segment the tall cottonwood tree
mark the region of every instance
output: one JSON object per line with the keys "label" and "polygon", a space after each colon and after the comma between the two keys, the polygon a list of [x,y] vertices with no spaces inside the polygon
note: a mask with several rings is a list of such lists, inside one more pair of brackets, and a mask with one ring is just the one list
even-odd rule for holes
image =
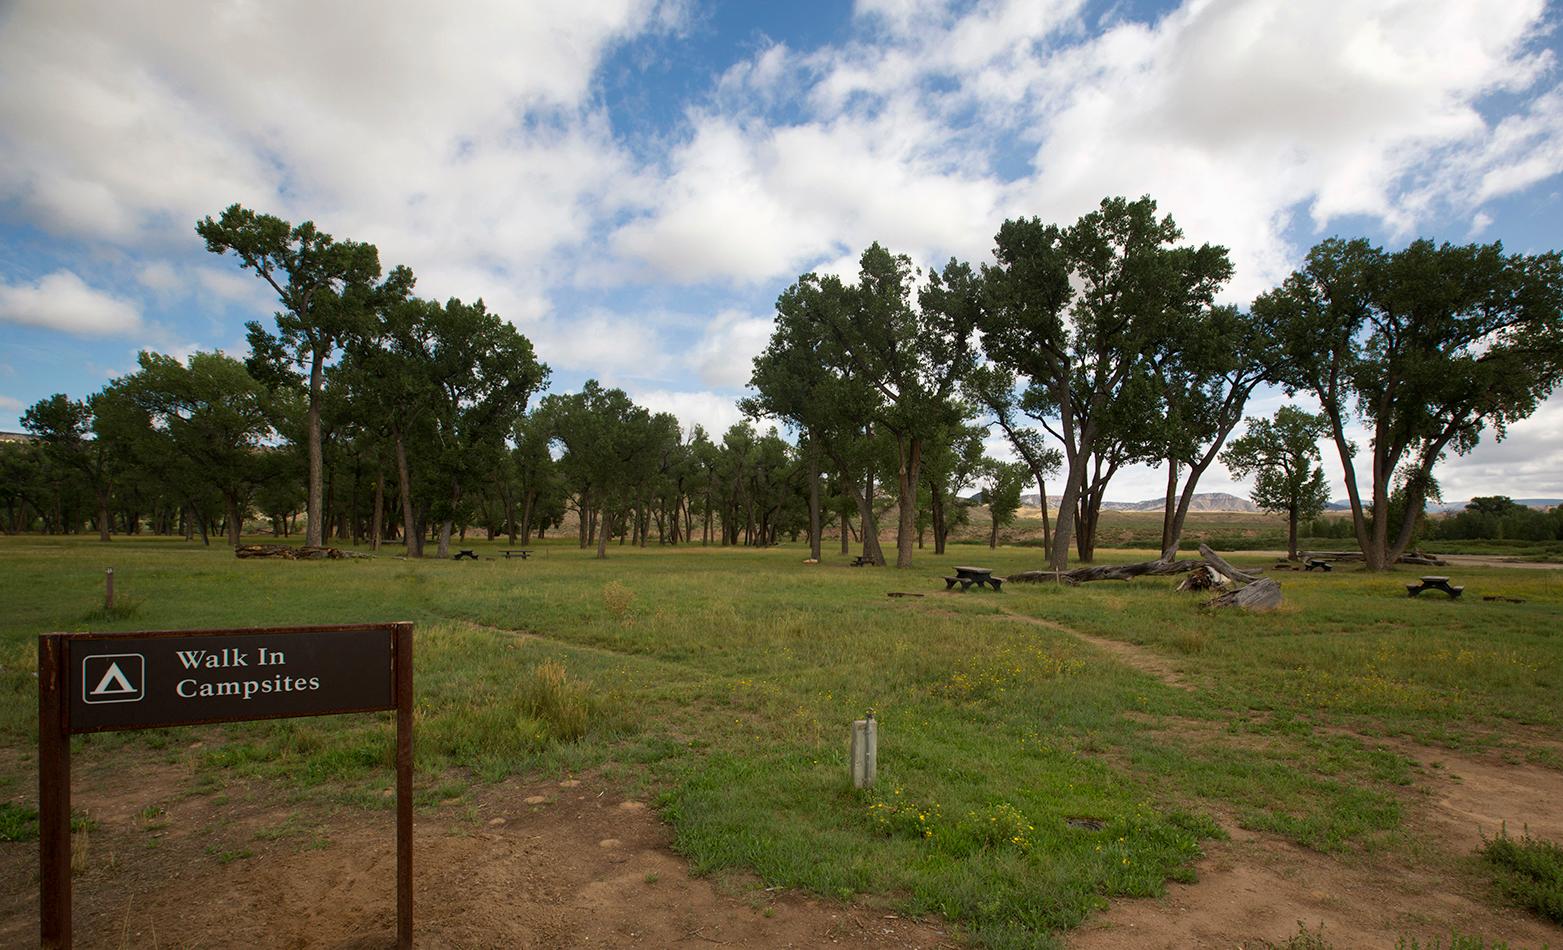
{"label": "tall cottonwood tree", "polygon": [[[1501,440],[1508,425],[1531,414],[1563,379],[1563,260],[1557,251],[1536,255],[1504,254],[1501,244],[1455,246],[1420,239],[1399,252],[1387,252],[1363,240],[1329,239],[1312,248],[1304,267],[1255,301],[1252,310],[1282,347],[1281,379],[1290,390],[1308,392],[1318,401],[1341,459],[1355,534],[1369,570],[1389,569],[1408,546],[1433,483],[1433,468],[1446,451],[1468,453],[1489,426]],[[1355,447],[1347,428],[1358,419],[1369,430],[1369,499],[1359,489]],[[1398,484],[1406,495],[1396,518],[1391,500]]]}
{"label": "tall cottonwood tree", "polygon": [[[843,371],[820,355],[829,340],[829,327],[835,322],[848,319],[854,305],[854,292],[834,276],[822,276],[805,273],[779,296],[776,306],[776,324],[766,348],[754,361],[750,386],[756,393],[739,404],[752,418],[769,417],[782,420],[800,431],[809,451],[817,451],[831,460],[843,492],[857,509],[864,528],[862,533],[863,557],[874,564],[884,564],[871,495],[866,488],[874,462],[864,423],[877,403],[878,395],[859,375]],[[811,464],[811,479],[817,487],[820,470]],[[849,530],[843,518],[842,535],[844,547]],[[818,494],[818,487],[809,489],[812,497]]]}
{"label": "tall cottonwood tree", "polygon": [[1277,348],[1256,320],[1232,307],[1222,306],[1176,314],[1176,324],[1167,328],[1160,348],[1149,356],[1151,379],[1158,392],[1161,411],[1155,424],[1159,430],[1156,439],[1168,471],[1161,547],[1163,560],[1174,559],[1199,480],[1217,458],[1228,437],[1241,419],[1249,397],[1260,384],[1273,378],[1279,358]]}
{"label": "tall cottonwood tree", "polygon": [[932,272],[920,290],[911,261],[874,243],[861,255],[858,285],[850,289],[848,308],[820,312],[824,320],[820,357],[841,372],[852,375],[877,395],[869,417],[895,440],[898,511],[897,568],[911,567],[916,531],[916,502],[925,443],[932,435],[962,420],[966,405],[954,398],[958,385],[975,363],[972,341],[981,307],[981,281],[968,265],[951,260],[941,272]]}
{"label": "tall cottonwood tree", "polygon": [[1062,445],[1067,467],[1050,561],[1055,571],[1066,568],[1088,472],[1107,470],[1114,456],[1099,451],[1116,418],[1129,418],[1119,402],[1135,373],[1143,371],[1144,355],[1162,342],[1174,315],[1209,307],[1231,268],[1225,249],[1207,244],[1196,247],[1176,245],[1183,235],[1170,216],[1157,217],[1155,201],[1144,196],[1136,201],[1111,197],[1066,230],[1034,218],[1005,221],[995,239],[996,264],[983,269],[986,298],[981,326],[986,354],[992,362],[1032,381],[1029,394],[1048,419],[1044,426]]}
{"label": "tall cottonwood tree", "polygon": [[297,362],[308,366],[308,403],[306,429],[308,468],[306,544],[319,546],[323,540],[323,467],[320,418],[325,366],[344,337],[352,333],[364,317],[373,283],[380,277],[380,263],[375,245],[350,241],[337,242],[308,220],[294,227],[282,219],[233,204],[216,219],[206,216],[195,228],[213,254],[235,253],[244,269],[251,270],[276,293],[283,309],[275,315],[280,339]]}

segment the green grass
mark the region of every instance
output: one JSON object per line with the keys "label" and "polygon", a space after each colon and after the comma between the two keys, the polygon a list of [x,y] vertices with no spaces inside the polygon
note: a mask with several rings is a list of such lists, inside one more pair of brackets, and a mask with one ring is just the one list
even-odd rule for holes
{"label": "green grass", "polygon": [[1555,923],[1563,923],[1563,848],[1556,843],[1524,834],[1518,838],[1511,837],[1503,830],[1498,836],[1485,842],[1480,854],[1492,874],[1497,888],[1511,901]]}
{"label": "green grass", "polygon": [[[166,539],[0,538],[0,576],[9,600],[0,624],[0,742],[25,755],[34,742],[36,634],[51,630],[119,630],[391,620],[416,621],[418,803],[436,803],[507,775],[599,769],[602,780],[651,795],[696,871],[750,870],[771,886],[797,887],[835,899],[873,894],[909,913],[940,912],[983,946],[1047,946],[1113,897],[1160,894],[1167,880],[1190,880],[1203,847],[1227,820],[1333,854],[1408,849],[1401,805],[1416,770],[1374,737],[1399,736],[1453,748],[1508,746],[1516,723],[1552,739],[1563,735],[1556,695],[1563,676],[1563,573],[1461,567],[1465,599],[1406,598],[1403,573],[1376,576],[1352,570],[1282,576],[1286,607],[1269,616],[1207,611],[1164,578],[1077,588],[1007,585],[1004,593],[942,594],[947,564],[977,561],[1002,574],[1039,566],[1036,549],[955,547],[944,561],[922,551],[913,570],[851,569],[838,553],[805,567],[805,549],[611,548],[602,563],[569,544],[543,543],[530,561],[239,561],[223,550]],[[383,714],[205,727],[192,794],[219,794],[230,775],[264,777],[291,796],[389,808],[392,720]],[[866,794],[850,788],[846,760],[849,723],[871,708],[880,722],[880,783]],[[78,737],[78,755],[105,757],[126,746],[184,750],[188,729]],[[1177,671],[1187,689],[1138,671],[1060,627],[1135,645]],[[138,611],[121,619],[97,613],[106,565]],[[0,787],[21,805],[30,777]],[[1140,559],[1141,553],[1101,551],[1099,562]],[[1486,592],[1521,598],[1525,604],[1481,602]],[[927,593],[923,598],[887,599],[888,590]],[[502,545],[465,542],[484,554]]]}

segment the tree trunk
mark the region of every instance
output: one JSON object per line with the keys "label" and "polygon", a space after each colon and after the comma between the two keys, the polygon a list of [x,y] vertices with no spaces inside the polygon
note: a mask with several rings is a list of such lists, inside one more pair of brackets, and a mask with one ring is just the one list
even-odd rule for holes
{"label": "tree trunk", "polygon": [[374,495],[370,542],[372,551],[378,552],[380,550],[384,528],[384,480],[383,469],[377,466]]}
{"label": "tree trunk", "polygon": [[110,542],[109,510],[109,494],[107,490],[99,489],[96,491],[98,511],[97,523],[100,542]]}
{"label": "tree trunk", "polygon": [[1174,536],[1175,510],[1177,495],[1178,473],[1179,464],[1175,458],[1167,458],[1168,471],[1164,503],[1164,514],[1160,549],[1163,553],[1163,559],[1170,559],[1169,554]]}
{"label": "tree trunk", "polygon": [[410,480],[410,473],[403,435],[399,427],[393,427],[393,433],[397,466],[399,501],[402,509],[404,540],[407,558],[422,558],[423,554],[421,530],[417,523],[411,495]]}
{"label": "tree trunk", "polygon": [[1297,507],[1294,505],[1288,508],[1288,560],[1297,560],[1298,556],[1297,547],[1299,512]]}
{"label": "tree trunk", "polygon": [[897,569],[911,568],[913,557],[913,542],[916,531],[916,489],[920,479],[922,447],[921,439],[914,436],[899,441],[898,494],[899,516],[897,535]]}
{"label": "tree trunk", "polygon": [[863,558],[873,564],[883,566],[885,563],[878,535],[879,533],[877,521],[873,511],[874,489],[874,475],[871,469],[866,476],[866,491],[858,498],[862,528]]}
{"label": "tree trunk", "polygon": [[525,494],[523,509],[523,518],[521,526],[521,543],[523,547],[530,544],[534,507],[537,494],[536,490],[528,489]]}
{"label": "tree trunk", "polygon": [[450,540],[452,532],[454,511],[458,507],[461,494],[460,483],[453,483],[451,497],[452,516],[446,518],[441,523],[438,541],[437,556],[442,559],[448,558],[450,553]]}
{"label": "tree trunk", "polygon": [[230,544],[237,549],[242,542],[241,536],[242,530],[242,521],[237,493],[227,492],[224,496],[227,518],[227,533]]}
{"label": "tree trunk", "polygon": [[1086,458],[1080,453],[1074,453],[1070,458],[1063,494],[1060,501],[1049,566],[1058,573],[1067,569],[1078,500],[1085,473]]}
{"label": "tree trunk", "polygon": [[596,557],[599,559],[606,559],[606,546],[609,533],[609,521],[606,513],[606,509],[603,509],[603,516],[597,532],[597,544]]}
{"label": "tree trunk", "polygon": [[1045,559],[1051,557],[1053,538],[1049,515],[1049,501],[1044,477],[1040,468],[1035,468],[1033,473],[1037,481],[1039,492],[1039,502],[1043,531],[1043,551]]}
{"label": "tree trunk", "polygon": [[306,544],[312,546],[323,546],[323,457],[320,422],[320,417],[323,386],[323,364],[325,355],[318,343],[311,342],[311,365],[307,419],[307,437],[308,467]]}
{"label": "tree trunk", "polygon": [[930,490],[931,525],[934,536],[934,552],[936,556],[944,554],[947,529],[945,522],[945,514],[943,494],[941,489],[937,486],[931,485]]}
{"label": "tree trunk", "polygon": [[1123,565],[1083,567],[1070,571],[1058,572],[1051,570],[1020,572],[1008,576],[1007,583],[1020,583],[1056,582],[1072,585],[1103,580],[1117,580],[1126,581],[1139,576],[1162,576],[1188,572],[1201,563],[1192,559],[1172,562],[1158,560]]}
{"label": "tree trunk", "polygon": [[1275,609],[1281,604],[1282,594],[1279,583],[1271,578],[1263,578],[1237,590],[1223,593],[1208,601],[1206,605],[1212,607],[1235,606],[1252,611],[1266,611]]}
{"label": "tree trunk", "polygon": [[818,447],[811,442],[809,449],[809,515],[810,557],[817,561],[821,559],[822,551],[822,541],[821,537],[822,525],[820,506],[820,485],[821,473]]}

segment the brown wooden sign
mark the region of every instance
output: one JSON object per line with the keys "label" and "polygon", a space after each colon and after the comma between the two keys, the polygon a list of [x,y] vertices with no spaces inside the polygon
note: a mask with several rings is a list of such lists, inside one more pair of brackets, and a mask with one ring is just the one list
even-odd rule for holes
{"label": "brown wooden sign", "polygon": [[398,947],[412,947],[412,623],[386,624],[96,634],[92,633],[44,634],[39,639],[40,836],[42,873],[41,944],[47,948],[71,946],[69,736],[74,733],[387,710],[397,711],[397,865]]}

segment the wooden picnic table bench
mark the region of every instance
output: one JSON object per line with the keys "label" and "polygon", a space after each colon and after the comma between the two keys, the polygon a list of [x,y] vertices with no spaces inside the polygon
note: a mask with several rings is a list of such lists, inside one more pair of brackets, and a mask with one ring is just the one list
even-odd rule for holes
{"label": "wooden picnic table bench", "polygon": [[462,549],[452,556],[452,560],[461,560],[465,559],[478,560],[479,557],[474,550],[466,549]]}
{"label": "wooden picnic table bench", "polygon": [[989,586],[995,591],[1001,591],[1002,579],[993,577],[991,569],[967,566],[955,566],[955,577],[943,577],[946,582],[946,590],[951,590],[956,583],[960,583],[963,592],[968,590],[974,583],[978,586]]}
{"label": "wooden picnic table bench", "polygon": [[514,550],[502,550],[499,552],[506,560],[516,557],[523,559],[528,559],[532,552],[530,549],[516,549]]}
{"label": "wooden picnic table bench", "polygon": [[1320,570],[1324,572],[1329,572],[1333,570],[1332,566],[1329,561],[1318,558],[1308,558],[1305,563],[1304,570],[1309,571]]}
{"label": "wooden picnic table bench", "polygon": [[876,560],[861,555],[854,557],[850,565],[854,567],[871,566],[879,566]]}
{"label": "wooden picnic table bench", "polygon": [[1427,590],[1440,590],[1449,595],[1451,599],[1459,598],[1463,590],[1463,586],[1451,586],[1449,582],[1450,578],[1443,576],[1422,576],[1419,584],[1406,584],[1409,596],[1414,597]]}

